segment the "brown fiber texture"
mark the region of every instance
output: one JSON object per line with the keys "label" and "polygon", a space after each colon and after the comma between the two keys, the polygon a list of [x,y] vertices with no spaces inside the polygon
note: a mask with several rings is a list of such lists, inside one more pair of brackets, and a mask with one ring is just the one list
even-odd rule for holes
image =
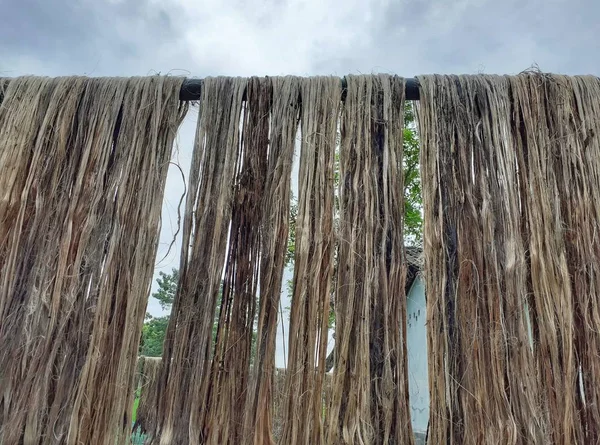
{"label": "brown fiber texture", "polygon": [[247,396],[245,418],[245,440],[247,444],[262,445],[274,444],[273,431],[273,417],[280,414],[279,410],[274,411],[275,365],[276,333],[289,225],[290,199],[290,180],[300,105],[300,78],[288,76],[281,78],[275,77],[271,79],[273,91],[268,163],[262,203],[261,252],[262,258],[260,264],[260,299],[258,308],[255,356]]}
{"label": "brown fiber texture", "polygon": [[174,138],[187,107],[178,101],[182,78],[156,77],[126,79],[70,77],[58,78],[23,77],[1,82],[0,131],[0,438],[1,444],[124,444],[129,438],[137,351],[153,270],[158,238],[162,197]]}
{"label": "brown fiber texture", "polygon": [[598,206],[600,144],[597,139],[600,122],[600,81],[594,77],[570,77],[526,72],[517,76],[420,76],[421,90],[419,117],[421,135],[427,293],[429,372],[431,406],[429,443],[472,444],[590,444],[598,442],[600,358],[593,351],[597,349],[600,320],[597,295],[599,254],[597,232],[600,213]]}
{"label": "brown fiber texture", "polygon": [[334,182],[333,172],[338,119],[341,100],[340,78],[328,77],[303,78],[301,92],[302,96],[300,161],[298,183],[298,212],[296,222],[296,237],[294,275],[289,331],[289,353],[285,381],[285,397],[283,430],[279,443],[283,445],[318,444],[324,443],[323,415],[324,411],[323,386],[327,341],[329,303],[335,244],[333,226]]}
{"label": "brown fiber texture", "polygon": [[247,81],[241,78],[208,78],[203,81],[198,122],[190,175],[183,230],[182,248],[179,272],[179,280],[163,350],[163,363],[159,383],[158,412],[154,443],[165,445],[184,443],[192,445],[199,444],[203,435],[202,429],[210,381],[211,346],[212,329],[217,298],[221,287],[234,194],[233,184],[237,170],[240,139],[240,123],[243,95]]}
{"label": "brown fiber texture", "polygon": [[[156,407],[158,394],[157,389],[158,376],[161,368],[161,357],[150,357],[140,356],[138,359],[138,366],[137,385],[136,390],[139,401],[136,413],[136,420],[133,429],[135,431],[139,430],[143,434],[149,435],[153,432],[148,430],[148,426],[156,425]],[[145,439],[149,441],[149,436]]]}
{"label": "brown fiber texture", "polygon": [[336,314],[336,352],[331,401],[328,414],[327,444],[413,444],[408,395],[408,376],[406,346],[406,302],[405,287],[406,267],[403,240],[403,184],[402,147],[404,96],[404,79],[393,76],[347,76],[348,91],[341,117],[339,243],[335,302]]}
{"label": "brown fiber texture", "polygon": [[[290,193],[290,176],[299,106],[299,80],[293,77],[236,79],[224,78],[208,78],[204,82],[184,228],[184,251],[182,255],[180,279],[167,335],[160,387],[159,409],[155,443],[224,444],[272,444],[272,396],[277,315],[287,242]],[[217,299],[221,297],[216,326],[216,338],[213,345],[212,333]],[[252,334],[258,326],[256,345]],[[252,349],[257,351],[252,364]]]}

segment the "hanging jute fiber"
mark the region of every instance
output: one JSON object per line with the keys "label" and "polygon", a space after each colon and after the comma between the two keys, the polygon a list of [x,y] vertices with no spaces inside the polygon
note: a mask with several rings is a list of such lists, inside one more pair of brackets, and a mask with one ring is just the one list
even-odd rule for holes
{"label": "hanging jute fiber", "polygon": [[552,444],[595,443],[599,440],[600,357],[594,352],[599,348],[600,312],[597,295],[600,285],[600,250],[596,233],[599,219],[600,147],[597,139],[600,129],[600,81],[594,77],[575,77],[526,73],[516,76],[420,76],[421,90],[419,117],[421,135],[427,293],[429,372],[431,402],[429,444]]}
{"label": "hanging jute fiber", "polygon": [[405,283],[406,269],[403,238],[403,183],[402,148],[404,97],[404,80],[394,76],[347,76],[348,92],[341,116],[339,244],[335,301],[336,317],[336,351],[331,402],[328,415],[327,444],[413,444],[408,397],[408,376],[406,350],[406,306]]}
{"label": "hanging jute fiber", "polygon": [[[402,142],[404,99],[404,80],[391,76],[350,76],[344,111],[339,78],[209,78],[204,81],[184,225],[180,277],[166,338],[158,387],[156,423],[145,427],[155,444],[273,444],[292,445],[337,443],[392,444],[413,443],[407,388],[405,282],[406,269],[403,242],[403,205]],[[298,120],[301,125],[294,272],[290,318],[288,367],[275,383],[275,345],[278,309],[287,244],[291,170]],[[338,352],[331,384],[324,388],[331,297],[335,293]],[[335,181],[336,148],[339,144],[338,121],[341,125],[339,241],[336,236]],[[277,404],[277,425],[273,425],[273,403]],[[337,282],[334,278],[336,251],[338,260]]]}
{"label": "hanging jute fiber", "polygon": [[275,379],[275,365],[276,333],[289,226],[290,198],[290,180],[300,104],[300,89],[301,81],[298,77],[271,78],[273,99],[271,115],[268,164],[262,203],[261,246],[261,259],[259,272],[260,298],[258,310],[255,355],[251,376],[251,382],[247,395],[245,418],[245,442],[257,445],[269,445],[274,443],[274,434],[273,415],[281,415],[279,409],[274,408],[275,388],[279,388]]}
{"label": "hanging jute fiber", "polygon": [[174,138],[187,107],[178,101],[182,79],[157,77],[127,79],[51,78],[26,77],[0,81],[0,310],[0,444],[121,444],[129,439],[137,351],[153,269],[158,238],[162,197]]}
{"label": "hanging jute fiber", "polygon": [[[204,82],[184,228],[184,250],[182,254],[179,284],[167,333],[159,391],[159,407],[155,443],[224,444],[272,444],[272,396],[277,315],[287,243],[290,184],[290,175],[299,107],[299,80],[291,78],[208,78]],[[218,301],[216,336],[212,335]],[[258,326],[258,336],[254,338],[255,322]]]}
{"label": "hanging jute fiber", "polygon": [[233,184],[237,170],[240,139],[240,123],[243,95],[247,81],[241,78],[208,78],[203,81],[196,137],[194,147],[184,219],[182,248],[179,273],[179,280],[163,350],[163,366],[160,374],[157,421],[154,443],[165,445],[184,443],[195,445],[201,443],[203,422],[210,379],[212,332],[216,303],[220,293],[234,193]]}
{"label": "hanging jute fiber", "polygon": [[136,418],[133,430],[138,431],[146,435],[153,433],[148,430],[148,425],[156,425],[156,409],[158,393],[157,381],[161,366],[161,357],[151,357],[141,356],[138,358],[136,394],[138,398],[138,404],[136,414]]}
{"label": "hanging jute fiber", "polygon": [[323,384],[328,335],[329,309],[335,242],[333,227],[334,205],[334,166],[337,125],[341,100],[340,78],[328,77],[303,78],[302,85],[301,140],[298,185],[298,212],[296,222],[296,239],[293,287],[289,331],[289,356],[285,378],[285,404],[283,408],[283,429],[279,445],[324,444],[323,416],[325,404],[323,398]]}

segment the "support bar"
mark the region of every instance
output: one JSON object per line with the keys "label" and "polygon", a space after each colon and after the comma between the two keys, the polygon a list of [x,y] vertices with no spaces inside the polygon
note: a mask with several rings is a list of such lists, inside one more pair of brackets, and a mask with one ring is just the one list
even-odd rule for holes
{"label": "support bar", "polygon": [[[185,101],[190,101],[199,100],[201,97],[201,93],[202,79],[186,79],[181,87],[180,96],[180,100]],[[405,92],[406,100],[419,100],[420,97],[418,80],[414,78],[405,78]],[[341,77],[341,84],[343,92],[343,97],[345,96],[346,84],[346,79]]]}

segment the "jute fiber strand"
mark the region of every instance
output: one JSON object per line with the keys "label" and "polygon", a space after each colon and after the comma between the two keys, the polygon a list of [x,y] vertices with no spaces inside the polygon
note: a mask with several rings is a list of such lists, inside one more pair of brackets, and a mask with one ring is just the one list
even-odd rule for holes
{"label": "jute fiber strand", "polygon": [[[266,407],[255,405],[256,390],[251,383],[259,386],[272,385],[274,349],[274,337],[264,338],[261,347],[269,356],[270,368],[264,369],[264,355],[260,364],[264,370],[260,375],[252,371],[251,362],[257,305],[261,308],[259,316],[265,318],[264,309],[280,294],[287,239],[287,222],[289,210],[290,173],[293,151],[293,140],[289,139],[284,147],[277,139],[274,146],[270,146],[270,123],[275,135],[283,130],[281,124],[288,126],[288,134],[296,127],[298,98],[297,81],[281,79],[260,78],[250,78],[247,85],[239,171],[235,183],[235,194],[228,248],[228,253],[212,368],[211,379],[204,430],[206,443],[271,443],[270,421],[265,417],[266,425],[256,429],[256,416],[270,415],[265,411],[272,403],[270,396],[263,401]],[[271,120],[271,105],[276,106],[281,115]],[[264,350],[269,344],[269,351]]]}
{"label": "jute fiber strand", "polygon": [[[521,128],[516,138],[517,150],[521,156],[518,166],[525,189],[522,198],[528,228],[527,241],[532,295],[531,299],[532,321],[538,368],[538,379],[545,397],[549,430],[547,435],[555,444],[583,443],[581,424],[575,403],[577,388],[577,369],[573,339],[575,328],[573,316],[573,303],[565,247],[565,236],[572,228],[565,228],[560,206],[563,198],[558,190],[557,177],[564,161],[563,143],[556,140],[557,134],[565,123],[555,119],[558,101],[562,99],[552,80],[533,75],[511,79],[511,87],[515,100],[515,127]],[[576,329],[587,329],[584,325]]]}
{"label": "jute fiber strand", "polygon": [[142,356],[138,358],[137,392],[139,400],[136,414],[136,418],[133,430],[138,430],[144,434],[153,434],[147,427],[149,425],[155,425],[156,421],[156,409],[158,393],[157,388],[158,377],[161,367],[161,357],[148,357]]}
{"label": "jute fiber strand", "polygon": [[540,347],[538,351],[538,371],[546,394],[554,443],[598,443],[598,390],[595,386],[600,376],[597,354],[587,355],[598,346],[597,260],[598,254],[596,234],[599,216],[594,201],[599,186],[596,153],[598,149],[597,135],[599,115],[598,104],[599,80],[594,77],[571,77],[552,75],[539,75],[510,80],[518,104],[515,112],[517,124],[526,129],[518,134],[517,143],[528,150],[519,167],[528,173],[532,189],[543,188],[543,193],[528,193],[527,200],[530,228],[531,273],[535,299],[532,305],[536,315],[533,321],[534,336]]}
{"label": "jute fiber strand", "polygon": [[517,165],[518,152],[511,137],[511,102],[508,77],[420,77],[423,99],[419,104],[419,123],[422,151],[422,173],[425,228],[424,232],[427,287],[427,307],[430,401],[430,443],[546,443],[546,420],[526,324],[526,300],[530,292],[525,240],[527,228],[521,213],[520,181]]}
{"label": "jute fiber strand", "polygon": [[[285,412],[284,408],[286,401],[285,377],[286,371],[284,368],[276,368],[275,373],[273,391],[273,436],[276,441],[280,439],[283,425]],[[324,375],[323,386],[323,390],[326,399],[329,392],[330,392],[332,381],[332,375],[328,373]]]}
{"label": "jute fiber strand", "polygon": [[325,405],[323,397],[330,292],[335,244],[333,226],[334,184],[334,159],[341,95],[340,78],[328,77],[314,77],[302,79],[301,144],[298,189],[299,196],[296,226],[295,267],[289,331],[289,356],[285,378],[285,396],[283,432],[279,443],[283,445],[324,444],[323,416]]}
{"label": "jute fiber strand", "polygon": [[600,144],[598,140],[600,133],[600,81],[595,77],[575,77],[553,76],[551,85],[558,95],[555,119],[562,124],[553,135],[557,182],[564,228],[567,262],[571,279],[571,289],[574,301],[574,335],[576,354],[581,371],[579,382],[583,388],[583,394],[578,394],[576,409],[579,413],[583,427],[583,438],[579,437],[580,443],[592,444],[600,442],[600,358],[597,352],[600,348],[600,308],[598,297],[600,290],[600,247],[597,232],[600,219]]}
{"label": "jute fiber strand", "polygon": [[[180,270],[185,271],[181,276],[174,304],[175,318],[171,319],[167,334],[163,372],[156,443],[251,444],[272,444],[272,395],[277,317],[287,243],[290,194],[290,176],[299,108],[299,79],[290,77],[237,79],[225,78],[206,79],[204,83],[200,118],[190,182],[194,196],[188,198],[184,236],[185,241]],[[216,327],[216,338],[213,346],[212,332],[216,302],[221,297]],[[182,385],[191,390],[181,392]]]}
{"label": "jute fiber strand", "polygon": [[258,287],[258,273],[260,257],[260,230],[263,218],[261,202],[264,197],[267,168],[267,156],[269,133],[269,119],[272,90],[269,78],[250,78],[247,85],[239,162],[239,171],[235,179],[234,196],[228,247],[217,332],[204,424],[205,443],[216,444],[240,444],[244,436],[244,405],[247,393]]}
{"label": "jute fiber strand", "polygon": [[81,77],[55,78],[28,77],[11,79],[4,91],[0,112],[0,316],[0,442],[4,444],[124,444],[129,437],[137,351],[152,275],[158,239],[161,205],[170,156],[176,132],[187,108],[178,101],[182,79],[159,77],[120,79],[116,78],[94,79]]}
{"label": "jute fiber strand", "polygon": [[301,79],[289,76],[271,78],[272,86],[272,101],[267,174],[263,191],[261,235],[261,259],[259,273],[260,297],[257,320],[257,329],[254,364],[251,371],[245,411],[245,444],[269,445],[274,443],[273,432],[273,416],[283,413],[277,408],[274,412],[275,364],[277,317],[280,299],[289,225],[291,168],[299,116]]}
{"label": "jute fiber strand", "polygon": [[589,353],[597,347],[600,319],[596,295],[598,250],[596,235],[599,213],[595,198],[600,186],[598,166],[599,79],[526,73],[516,76],[421,76],[420,127],[421,132],[423,196],[425,207],[425,248],[428,306],[431,409],[429,443],[514,443],[598,443],[598,397],[599,361],[596,354]]}
{"label": "jute fiber strand", "polygon": [[327,444],[410,444],[414,442],[410,420],[406,342],[406,303],[405,288],[406,266],[403,242],[403,184],[402,147],[404,96],[404,79],[393,76],[347,76],[348,91],[341,117],[340,177],[340,218],[337,285],[335,297],[336,319],[336,355],[328,419]]}
{"label": "jute fiber strand", "polygon": [[193,445],[202,443],[204,419],[208,391],[210,386],[212,329],[217,298],[220,291],[226,254],[228,231],[232,211],[234,192],[233,184],[238,168],[242,100],[247,80],[242,78],[208,78],[203,81],[199,112],[199,118],[189,179],[189,189],[186,203],[178,286],[164,343],[163,362],[159,383],[157,424],[152,443],[166,445],[183,443]]}

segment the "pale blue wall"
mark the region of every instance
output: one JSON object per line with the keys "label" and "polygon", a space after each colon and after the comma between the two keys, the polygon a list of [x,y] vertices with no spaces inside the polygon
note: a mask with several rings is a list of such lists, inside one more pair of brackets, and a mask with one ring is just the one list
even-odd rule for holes
{"label": "pale blue wall", "polygon": [[427,358],[426,323],[426,307],[424,283],[420,276],[415,279],[407,297],[407,341],[409,376],[409,393],[411,408],[411,416],[412,424],[414,432],[425,432],[427,427],[429,412],[428,371]]}

